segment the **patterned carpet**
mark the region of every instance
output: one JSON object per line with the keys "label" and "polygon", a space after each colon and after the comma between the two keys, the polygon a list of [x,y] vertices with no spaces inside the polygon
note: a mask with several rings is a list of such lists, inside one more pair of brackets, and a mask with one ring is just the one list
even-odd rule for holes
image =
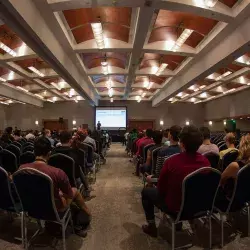
{"label": "patterned carpet", "polygon": [[[69,235],[67,239],[67,249],[72,250],[84,250],[88,249],[93,250],[161,250],[172,249],[166,240],[170,242],[171,236],[171,231],[167,223],[160,223],[160,237],[156,239],[151,238],[141,232],[141,225],[145,223],[145,219],[141,204],[140,193],[143,185],[141,180],[133,175],[134,168],[125,153],[124,148],[119,144],[113,144],[108,152],[107,163],[101,167],[101,169],[97,175],[97,181],[93,186],[92,198],[87,203],[91,210],[93,215],[93,219],[88,234],[87,238],[83,239],[75,235]],[[5,212],[0,213],[0,249],[10,250],[22,249],[20,240],[15,238],[20,238],[20,220],[17,216],[11,224]],[[208,230],[201,222],[197,221],[192,226],[195,228],[194,235],[190,236],[185,232],[177,233],[177,246],[192,243],[193,245],[192,250],[208,248]],[[231,228],[225,228],[225,239],[226,245],[224,249],[232,250],[237,249],[243,250],[250,249],[250,238],[241,236],[232,232]],[[56,239],[45,233],[34,240],[31,249],[62,249],[61,241]],[[213,237],[214,249],[218,249],[220,241],[220,228],[217,222],[213,222]],[[238,228],[243,227],[242,231],[246,231],[246,218],[242,216],[238,216],[236,222]],[[36,230],[36,223],[31,221],[28,226],[30,235]]]}

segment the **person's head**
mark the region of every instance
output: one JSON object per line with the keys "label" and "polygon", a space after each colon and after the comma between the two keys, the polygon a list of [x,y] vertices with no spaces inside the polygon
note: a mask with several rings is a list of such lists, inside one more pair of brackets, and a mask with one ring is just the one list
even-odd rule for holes
{"label": "person's head", "polygon": [[7,127],[5,130],[6,133],[8,134],[12,134],[13,128],[11,127]]}
{"label": "person's head", "polygon": [[41,137],[39,137],[35,140],[34,145],[34,152],[36,157],[42,157],[46,159],[48,159],[49,156],[52,149],[50,141],[45,137],[43,136]]}
{"label": "person's head", "polygon": [[71,144],[72,147],[75,148],[80,148],[80,144],[86,139],[87,135],[87,130],[81,129],[83,130],[79,130],[76,132]]}
{"label": "person's head", "polygon": [[181,127],[177,125],[173,125],[175,126],[170,127],[168,135],[169,140],[172,142],[179,142],[179,138],[181,130]]}
{"label": "person's head", "polygon": [[143,132],[139,132],[138,137],[140,139],[144,136]]}
{"label": "person's head", "polygon": [[90,129],[87,129],[87,135],[90,136],[91,136],[92,132]]}
{"label": "person's head", "polygon": [[240,142],[239,149],[239,158],[243,160],[250,161],[250,135],[246,135],[242,137]]}
{"label": "person's head", "polygon": [[228,133],[225,138],[226,143],[227,147],[234,147],[236,139],[235,135],[232,133]]}
{"label": "person's head", "polygon": [[163,135],[164,134],[160,131],[154,131],[153,135],[153,139],[156,145],[157,144],[161,144]]}
{"label": "person's head", "polygon": [[100,121],[97,122],[100,123]]}
{"label": "person's head", "polygon": [[189,154],[195,154],[196,152],[199,148],[203,141],[202,138],[202,136],[198,128],[193,125],[189,125],[191,126],[185,126],[182,130],[180,134],[180,143],[182,148]]}
{"label": "person's head", "polygon": [[51,135],[51,131],[49,129],[45,129],[45,135],[46,137],[50,137]]}
{"label": "person's head", "polygon": [[60,137],[60,142],[63,144],[68,144],[70,141],[72,137],[71,133],[70,132],[65,130],[66,131],[61,131],[60,134],[59,139]]}
{"label": "person's head", "polygon": [[202,135],[203,139],[203,140],[207,140],[210,139],[210,131],[208,127],[200,127],[200,129],[199,129]]}
{"label": "person's head", "polygon": [[20,137],[21,135],[21,131],[20,130],[16,130],[15,129],[14,134],[16,137]]}
{"label": "person's head", "polygon": [[147,129],[146,132],[146,136],[150,138],[154,137],[153,136],[153,130],[151,129]]}
{"label": "person's head", "polygon": [[169,137],[169,133],[170,129],[167,129],[163,131],[163,137],[168,138]]}

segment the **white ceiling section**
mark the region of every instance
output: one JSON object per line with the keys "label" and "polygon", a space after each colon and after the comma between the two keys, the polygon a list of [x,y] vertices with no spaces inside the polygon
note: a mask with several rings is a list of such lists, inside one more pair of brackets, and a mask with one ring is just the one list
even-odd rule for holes
{"label": "white ceiling section", "polygon": [[0,0],[0,87],[4,90],[0,93],[3,97],[3,101],[9,104],[14,100],[41,106],[46,101],[54,102],[61,101],[77,101],[86,99],[93,105],[97,105],[99,100],[111,100],[152,101],[152,106],[157,106],[167,101],[173,103],[183,102],[202,103],[250,88],[250,0],[18,0]]}

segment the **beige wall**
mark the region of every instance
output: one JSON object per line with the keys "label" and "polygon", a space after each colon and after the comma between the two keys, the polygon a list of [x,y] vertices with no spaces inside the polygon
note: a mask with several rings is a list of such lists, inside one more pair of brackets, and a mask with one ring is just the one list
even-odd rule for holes
{"label": "beige wall", "polygon": [[[94,116],[95,108],[89,105],[87,101],[82,101],[78,103],[70,102],[54,103],[45,103],[43,108],[39,108],[29,105],[25,105],[19,104],[3,107],[2,112],[0,108],[1,124],[0,122],[1,129],[7,126],[17,126],[24,130],[31,128],[34,129],[41,129],[43,119],[58,119],[60,116],[69,121],[69,128],[72,128],[72,121],[76,119],[77,125],[88,123],[92,129],[94,126]],[[202,105],[184,104],[169,104],[167,103],[156,108],[153,108],[151,102],[144,102],[138,103],[134,101],[117,101],[113,103],[102,101],[99,105],[112,106],[127,106],[128,114],[128,119],[151,119],[156,121],[156,128],[160,129],[160,120],[164,120],[164,128],[177,124],[183,126],[188,119],[192,124],[203,125],[204,115],[204,110]],[[37,119],[39,122],[39,126],[34,125]]]}

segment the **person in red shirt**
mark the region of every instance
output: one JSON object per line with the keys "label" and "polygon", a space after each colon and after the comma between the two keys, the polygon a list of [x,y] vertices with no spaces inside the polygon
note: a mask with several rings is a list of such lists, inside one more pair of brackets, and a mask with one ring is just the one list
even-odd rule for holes
{"label": "person in red shirt", "polygon": [[159,178],[157,187],[145,187],[142,191],[142,203],[145,213],[148,224],[142,226],[143,231],[151,236],[156,237],[157,235],[157,230],[155,222],[154,205],[164,212],[173,214],[177,214],[180,210],[182,195],[182,183],[185,177],[196,170],[201,168],[210,166],[210,164],[206,157],[197,152],[198,149],[202,143],[202,136],[199,130],[194,126],[185,126],[182,131],[180,135],[180,144],[182,151],[180,154],[170,157],[165,163],[161,171]]}
{"label": "person in red shirt", "polygon": [[146,132],[146,136],[142,138],[138,141],[137,142],[137,151],[136,155],[142,157],[143,155],[143,148],[147,145],[155,142],[154,141],[152,138],[153,136],[153,130],[151,129],[147,129]]}

